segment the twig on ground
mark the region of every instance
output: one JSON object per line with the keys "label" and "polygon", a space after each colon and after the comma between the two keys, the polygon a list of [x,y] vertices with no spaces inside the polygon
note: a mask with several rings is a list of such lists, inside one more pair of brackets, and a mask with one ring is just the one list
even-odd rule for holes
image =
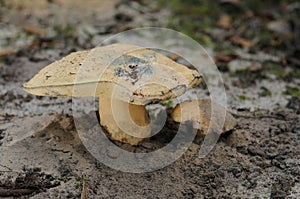
{"label": "twig on ground", "polygon": [[82,188],[81,199],[87,199],[87,189],[85,179],[83,178],[82,184]]}

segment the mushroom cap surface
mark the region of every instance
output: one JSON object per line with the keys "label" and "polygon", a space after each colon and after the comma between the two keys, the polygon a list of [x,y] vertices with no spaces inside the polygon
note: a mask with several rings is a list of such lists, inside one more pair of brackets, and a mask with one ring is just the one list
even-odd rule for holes
{"label": "mushroom cap surface", "polygon": [[[210,126],[215,131],[220,132],[218,133],[226,132],[234,128],[236,124],[236,119],[227,111],[225,107],[212,101],[208,99],[201,100],[196,100],[186,101],[177,105],[173,110],[171,116],[175,122],[184,122],[190,120],[199,123],[200,127],[200,134],[206,134]],[[214,112],[217,114],[212,114],[212,106],[214,106]]]}
{"label": "mushroom cap surface", "polygon": [[76,97],[89,96],[101,97],[102,96],[115,98],[129,103],[141,105],[174,98],[181,95],[187,90],[198,85],[202,80],[202,76],[195,70],[189,69],[185,66],[175,62],[167,57],[155,51],[143,47],[126,44],[113,44],[103,47],[99,47],[86,51],[81,51],[72,53],[58,61],[52,63],[44,68],[27,83],[23,84],[24,90],[32,94],[43,96],[72,96]]}

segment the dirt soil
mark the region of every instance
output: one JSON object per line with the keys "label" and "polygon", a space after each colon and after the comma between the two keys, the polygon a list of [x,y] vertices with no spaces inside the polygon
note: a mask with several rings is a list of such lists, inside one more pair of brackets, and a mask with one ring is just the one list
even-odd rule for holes
{"label": "dirt soil", "polygon": [[[7,1],[0,1],[0,131],[0,198],[79,198],[85,194],[90,198],[300,198],[300,99],[294,94],[300,79],[296,78],[287,81],[262,72],[263,76],[250,76],[257,73],[256,69],[251,74],[243,72],[233,73],[235,63],[230,64],[232,71],[225,70],[222,74],[229,99],[229,109],[233,112],[238,124],[232,131],[222,135],[213,150],[203,159],[197,157],[203,138],[198,135],[187,151],[175,163],[156,171],[138,174],[126,173],[109,168],[97,160],[89,153],[81,142],[75,127],[72,115],[72,100],[68,98],[37,97],[29,94],[22,90],[22,84],[27,81],[43,67],[71,52],[94,47],[107,36],[135,27],[150,26],[166,27],[170,16],[170,11],[145,4],[140,1],[120,1],[115,0],[91,1],[77,1],[47,0],[23,1],[19,0]],[[125,144],[116,143],[119,147],[138,153],[157,149],[170,140],[175,124],[168,120],[162,133],[151,140],[147,140],[136,148]],[[295,91],[291,95],[287,95],[288,91]],[[285,92],[285,88],[292,88]]]}

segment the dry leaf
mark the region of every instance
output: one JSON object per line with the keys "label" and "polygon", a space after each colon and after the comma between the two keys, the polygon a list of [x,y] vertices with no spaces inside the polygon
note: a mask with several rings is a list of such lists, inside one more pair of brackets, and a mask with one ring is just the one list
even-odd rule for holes
{"label": "dry leaf", "polygon": [[236,58],[237,58],[237,56],[233,54],[218,54],[215,59],[217,62],[223,62],[227,63],[231,61]]}
{"label": "dry leaf", "polygon": [[10,48],[2,50],[0,50],[0,57],[4,57],[9,55],[15,53],[15,50]]}
{"label": "dry leaf", "polygon": [[228,15],[222,15],[219,20],[218,25],[219,26],[225,29],[229,29],[232,28],[232,21],[230,16]]}
{"label": "dry leaf", "polygon": [[245,47],[251,47],[253,44],[254,43],[250,40],[245,39],[238,36],[235,36],[231,38],[231,43],[235,45],[239,45]]}
{"label": "dry leaf", "polygon": [[35,25],[31,25],[33,24],[29,25],[26,25],[24,28],[24,30],[28,32],[29,33],[36,35],[40,37],[44,37],[46,33],[45,29],[39,27]]}

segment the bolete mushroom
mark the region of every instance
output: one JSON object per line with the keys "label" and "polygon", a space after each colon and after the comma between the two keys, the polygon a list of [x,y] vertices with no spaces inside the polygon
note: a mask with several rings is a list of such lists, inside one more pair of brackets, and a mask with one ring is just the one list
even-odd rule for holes
{"label": "bolete mushroom", "polygon": [[[229,131],[236,125],[236,121],[234,117],[227,111],[225,107],[212,101],[208,99],[203,99],[201,100],[196,100],[186,101],[179,104],[172,110],[171,116],[174,121],[182,123],[188,121],[193,121],[194,125],[198,130],[199,134],[206,135],[208,132],[210,125],[212,130],[216,133],[221,133]],[[212,113],[212,105],[214,109],[215,114]],[[198,105],[198,109],[194,107]]]}
{"label": "bolete mushroom", "polygon": [[99,105],[100,123],[107,131],[111,139],[131,144],[136,145],[150,134],[149,119],[144,105],[174,98],[186,92],[187,90],[196,86],[201,82],[202,77],[196,70],[192,70],[176,62],[157,52],[146,48],[133,45],[123,44],[114,44],[102,47],[98,47],[88,51],[82,51],[73,53],[49,65],[43,69],[27,83],[23,85],[24,89],[29,93],[41,96],[53,96],[57,97],[70,96],[78,97],[87,96],[94,96],[99,97]]}

